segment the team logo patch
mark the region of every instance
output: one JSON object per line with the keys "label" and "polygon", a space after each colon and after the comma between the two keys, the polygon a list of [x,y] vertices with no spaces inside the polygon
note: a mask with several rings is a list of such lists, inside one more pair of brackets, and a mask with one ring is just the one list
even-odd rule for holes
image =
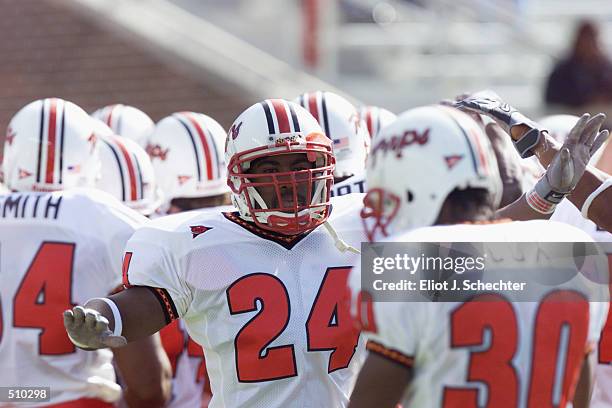
{"label": "team logo patch", "polygon": [[16,134],[10,126],[7,130],[6,138],[6,142],[10,145],[12,145],[14,139],[16,135]]}
{"label": "team logo patch", "polygon": [[233,124],[230,129],[230,134],[232,138],[232,140],[235,140],[239,135],[240,129],[243,123],[244,122],[239,122],[238,125]]}
{"label": "team logo patch", "polygon": [[190,229],[192,234],[192,238],[194,239],[201,234],[205,233],[206,232],[211,229],[213,228],[211,227],[207,227],[202,225],[199,225],[195,226],[190,226]]}
{"label": "team logo patch", "polygon": [[186,175],[179,175],[177,176],[179,184],[180,185],[182,185],[192,178],[192,176]]}
{"label": "team logo patch", "polygon": [[32,173],[29,172],[25,170],[20,168],[19,171],[19,179],[27,178],[28,177],[32,176]]}
{"label": "team logo patch", "polygon": [[454,155],[450,156],[446,156],[445,159],[446,164],[449,170],[453,168],[463,157],[463,155]]}
{"label": "team logo patch", "polygon": [[158,144],[155,145],[147,144],[146,149],[145,149],[148,154],[152,159],[154,158],[158,158],[163,161],[165,161],[167,157],[168,151],[169,153],[169,148],[164,149]]}

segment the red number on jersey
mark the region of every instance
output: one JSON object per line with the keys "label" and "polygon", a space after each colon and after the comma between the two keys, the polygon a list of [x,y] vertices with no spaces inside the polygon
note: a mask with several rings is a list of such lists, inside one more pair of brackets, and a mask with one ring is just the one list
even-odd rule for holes
{"label": "red number on jersey", "polygon": [[13,303],[13,325],[17,327],[42,329],[39,336],[39,353],[43,355],[59,355],[75,352],[75,347],[69,339],[64,328],[62,317],[63,311],[74,306],[71,300],[71,294],[73,262],[75,243],[43,242],[40,247],[24,277],[16,293]]}
{"label": "red number on jersey", "polygon": [[[480,295],[482,302],[468,302],[463,304],[451,314],[451,347],[471,347],[480,345],[485,343],[485,338],[487,331],[491,344],[485,351],[471,352],[467,380],[482,382],[487,385],[489,400],[487,406],[495,407],[500,406],[517,406],[517,399],[518,382],[515,371],[512,365],[512,359],[516,351],[517,343],[517,326],[515,314],[511,305],[501,296],[496,294]],[[478,407],[478,389],[454,389],[447,386],[444,391],[444,407]]]}
{"label": "red number on jersey", "polygon": [[231,315],[257,311],[259,301],[261,310],[240,330],[235,339],[235,354],[237,374],[239,382],[254,382],[267,381],[297,376],[294,348],[293,344],[268,348],[269,344],[280,335],[289,322],[290,307],[288,293],[283,283],[276,276],[260,273],[255,273],[241,278],[234,282],[227,290],[227,297]]}
{"label": "red number on jersey", "polygon": [[[589,305],[582,295],[572,291],[555,291],[546,296],[541,303],[535,318],[535,331],[533,335],[531,379],[528,394],[529,407],[543,407],[564,406],[565,402],[572,399],[585,350],[589,317]],[[488,294],[479,296],[479,300],[489,300],[485,303],[477,302],[467,302],[458,307],[451,316],[451,347],[476,347],[486,345],[484,331],[488,331],[489,345],[485,351],[471,351],[467,381],[478,381],[486,384],[488,389],[486,407],[513,407],[518,405],[519,386],[517,372],[511,364],[518,346],[518,329],[515,312],[511,304],[500,295]],[[458,407],[478,407],[478,390],[471,388],[461,388],[444,387],[443,404],[445,408]],[[553,396],[554,382],[558,378],[562,379],[559,396]],[[560,357],[566,358],[562,373],[556,373],[557,362]],[[559,356],[561,349],[566,355]]]}
{"label": "red number on jersey", "polygon": [[[235,340],[236,364],[239,382],[257,382],[297,376],[294,347],[292,344],[268,348],[269,344],[280,335],[289,323],[290,306],[288,293],[283,283],[273,275],[257,273],[240,278],[228,288],[227,295],[231,314],[259,311],[239,332]],[[328,373],[348,366],[358,343],[359,333],[355,328],[350,315],[347,281],[350,267],[328,268],[312,306],[306,326],[308,342],[308,351],[332,351],[328,365]],[[256,305],[259,299],[260,306]]]}
{"label": "red number on jersey", "polygon": [[[612,313],[608,313],[607,321],[602,331],[600,340],[599,345],[599,363],[604,364],[612,364]],[[610,298],[612,301],[612,254],[608,254],[609,277],[610,279],[609,287],[610,293]],[[612,306],[612,303],[609,304]]]}
{"label": "red number on jersey", "polygon": [[359,331],[353,323],[350,313],[350,290],[347,285],[348,277],[351,267],[337,267],[335,268],[328,268],[315,299],[306,324],[308,351],[325,351],[332,350],[328,365],[328,373],[348,367],[357,346],[359,335]]}

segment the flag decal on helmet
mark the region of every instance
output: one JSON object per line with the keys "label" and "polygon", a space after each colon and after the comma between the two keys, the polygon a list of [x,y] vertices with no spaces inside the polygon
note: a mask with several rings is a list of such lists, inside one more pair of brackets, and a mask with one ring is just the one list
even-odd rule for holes
{"label": "flag decal on helmet", "polygon": [[463,157],[463,155],[454,155],[450,156],[446,156],[445,159],[446,164],[449,170],[453,168]]}
{"label": "flag decal on helmet", "polygon": [[158,158],[163,161],[165,161],[168,153],[169,152],[169,148],[164,149],[158,144],[155,145],[147,144],[146,149],[146,151],[152,159],[154,158]]}

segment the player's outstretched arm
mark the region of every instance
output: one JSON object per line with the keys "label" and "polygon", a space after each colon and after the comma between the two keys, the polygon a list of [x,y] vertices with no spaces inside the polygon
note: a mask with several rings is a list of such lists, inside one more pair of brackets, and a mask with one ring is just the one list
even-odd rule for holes
{"label": "player's outstretched arm", "polygon": [[113,349],[115,361],[118,367],[124,386],[123,397],[129,408],[164,407],[171,396],[172,372],[171,366],[167,356],[162,347],[159,334],[155,334],[146,338],[134,341],[123,347]]}
{"label": "player's outstretched arm", "polygon": [[77,347],[90,350],[109,347],[114,348],[123,346],[129,342],[149,336],[157,332],[167,324],[166,317],[161,305],[149,287],[132,287],[131,288],[105,298],[92,299],[83,306],[77,306],[64,312],[64,324],[69,337]]}
{"label": "player's outstretched arm", "polygon": [[383,407],[395,408],[400,400],[407,386],[409,385],[412,378],[412,371],[408,368],[370,351],[357,379],[356,385],[350,398],[349,408],[358,408]]}

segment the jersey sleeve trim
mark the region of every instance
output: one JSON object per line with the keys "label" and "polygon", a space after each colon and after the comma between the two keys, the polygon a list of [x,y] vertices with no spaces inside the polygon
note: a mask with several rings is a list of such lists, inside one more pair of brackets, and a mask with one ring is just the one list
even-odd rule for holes
{"label": "jersey sleeve trim", "polygon": [[382,344],[372,340],[369,340],[366,345],[366,349],[370,352],[374,353],[382,357],[392,361],[401,365],[407,368],[412,368],[414,364],[414,356],[409,356],[399,351],[394,349],[388,348]]}
{"label": "jersey sleeve trim", "polygon": [[166,289],[147,286],[143,286],[150,290],[155,296],[159,302],[162,307],[165,316],[166,324],[170,323],[174,320],[178,319],[179,317],[178,313],[173,301]]}

